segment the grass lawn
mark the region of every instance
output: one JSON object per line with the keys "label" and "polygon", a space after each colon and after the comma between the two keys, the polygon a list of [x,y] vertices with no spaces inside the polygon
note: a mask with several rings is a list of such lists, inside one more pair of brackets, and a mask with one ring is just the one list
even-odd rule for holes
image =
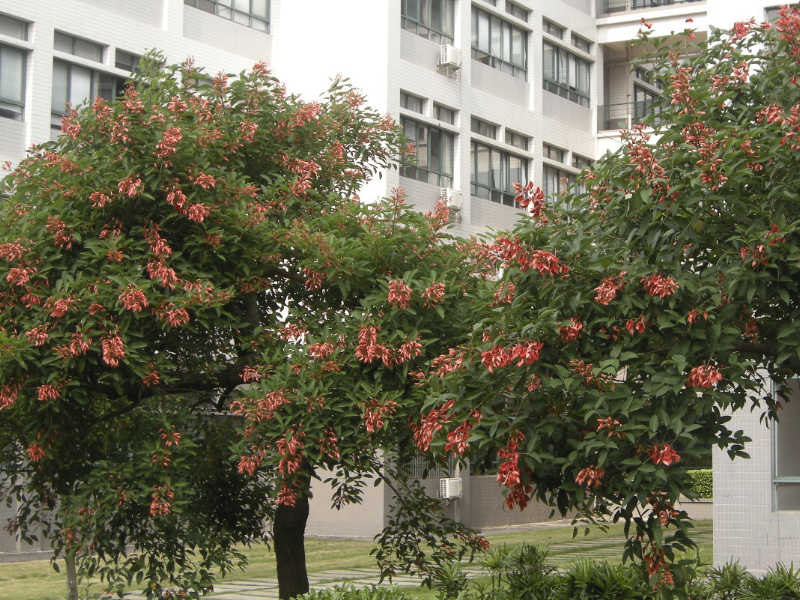
{"label": "grass lawn", "polygon": [[[587,536],[583,536],[583,528],[574,539],[572,527],[548,527],[535,530],[501,534],[487,534],[491,544],[516,546],[525,543],[550,546],[549,556],[551,564],[559,566],[580,558],[588,558],[619,562],[623,540],[622,525],[612,525],[606,533],[593,527]],[[0,600],[63,600],[65,596],[65,575],[54,572],[48,561],[38,560],[27,562],[0,564]],[[311,573],[333,569],[364,568],[375,567],[375,562],[369,551],[374,547],[371,542],[327,540],[307,540],[306,547],[308,569]],[[227,578],[232,581],[256,578],[275,578],[274,555],[263,546],[254,546],[248,553],[250,563],[246,570],[233,573]],[[700,557],[705,562],[712,562],[712,522],[700,521],[695,523],[694,539],[698,542]],[[420,600],[432,599],[435,594],[420,589],[418,593]]]}

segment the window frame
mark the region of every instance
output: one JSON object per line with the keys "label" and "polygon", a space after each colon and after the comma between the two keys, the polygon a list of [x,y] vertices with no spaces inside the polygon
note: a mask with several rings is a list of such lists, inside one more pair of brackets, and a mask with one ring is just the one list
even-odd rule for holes
{"label": "window frame", "polygon": [[[253,12],[253,2],[259,0],[184,0],[184,4],[191,7],[223,18],[270,35],[272,0],[264,0],[266,7],[265,16]],[[236,5],[240,2],[248,2],[249,7],[246,11]]]}
{"label": "window frame", "polygon": [[[530,161],[527,157],[472,139],[470,143],[470,195],[511,207],[516,207],[515,198],[517,194],[513,187],[513,183],[519,183],[524,185],[529,181],[530,167]],[[488,170],[486,174],[489,181],[485,183],[478,180],[481,173],[478,168],[479,152],[488,152]],[[519,169],[522,173],[522,177],[514,177],[512,174],[511,159],[520,161]],[[497,168],[495,168],[494,155],[497,155]],[[500,178],[499,182],[494,181],[496,176]]]}
{"label": "window frame", "polygon": [[[53,46],[54,50],[68,54],[87,60],[102,64],[106,55],[107,46],[94,41],[88,40],[62,31],[56,30],[54,33],[54,39]],[[81,49],[81,45],[87,48],[92,48],[96,51],[96,55],[89,55]],[[58,38],[61,38],[61,42],[65,42],[70,46],[69,50],[59,47],[60,43]]]}
{"label": "window frame", "polygon": [[521,133],[506,128],[504,134],[504,140],[506,144],[527,152],[529,151],[531,137]]}
{"label": "window frame", "polygon": [[[90,96],[82,99],[73,104],[72,108],[83,106],[85,102],[93,103],[96,97],[100,96],[109,101],[117,97],[122,91],[128,80],[115,74],[102,70],[93,68],[80,64],[73,63],[59,58],[53,58],[53,83],[51,93],[51,129],[61,129],[61,117],[66,114],[66,103],[76,99],[72,97],[72,87],[74,83],[74,69],[80,69],[89,73]],[[59,111],[55,105],[57,89],[55,83],[57,71],[61,64],[66,66],[66,93],[67,99],[63,106]],[[111,82],[112,94],[110,98],[101,95],[103,85]],[[104,83],[103,78],[107,78]]]}
{"label": "window frame", "polygon": [[[404,91],[400,91],[400,104],[401,108],[420,114],[425,114],[425,107],[426,99],[411,93]],[[419,108],[412,106],[412,102],[414,103],[419,102]]]}
{"label": "window frame", "polygon": [[470,120],[470,131],[488,138],[496,140],[499,127],[496,125],[474,116],[472,116]]}
{"label": "window frame", "polygon": [[11,24],[16,24],[20,26],[22,30],[22,35],[17,35],[8,31],[4,32],[0,28],[0,34],[24,41],[28,41],[30,23],[12,16],[4,14],[0,14],[0,23],[5,22]]}
{"label": "window frame", "polygon": [[556,38],[560,40],[563,40],[565,32],[565,28],[558,25],[548,19],[543,19],[543,32]]}
{"label": "window frame", "polygon": [[510,0],[506,0],[505,7],[506,13],[518,19],[527,23],[529,19],[531,11],[515,3]]}
{"label": "window frame", "polygon": [[[557,199],[563,193],[573,190],[577,194],[585,192],[585,186],[577,181],[578,174],[565,168],[563,163],[558,164],[543,163],[542,178],[542,189],[546,198],[552,201]],[[566,179],[566,187],[562,188],[562,179]],[[555,175],[555,179],[548,173],[549,169]],[[552,184],[555,180],[555,190],[552,189]]]}
{"label": "window frame", "polygon": [[[433,107],[433,117],[437,120],[450,125],[456,125],[458,110],[434,102]],[[443,119],[442,116],[448,117]]]}
{"label": "window frame", "polygon": [[[440,44],[453,44],[455,37],[455,0],[428,0],[424,6],[427,7],[423,16],[423,6],[421,0],[401,0],[401,27],[405,30]],[[438,18],[435,17],[438,9]],[[434,23],[434,19],[439,22]]]}
{"label": "window frame", "polygon": [[592,46],[592,42],[576,34],[572,33],[571,38],[572,46],[578,50],[583,52],[587,54],[591,54]]}
{"label": "window frame", "polygon": [[[116,47],[114,55],[114,64],[115,68],[127,71],[132,73],[137,72],[142,56]],[[121,66],[120,61],[120,53],[131,57],[131,68],[129,68],[127,64]]]}
{"label": "window frame", "polygon": [[[416,163],[412,166],[401,166],[399,175],[441,187],[453,187],[455,164],[455,150],[456,134],[451,131],[405,115],[400,116],[400,125],[408,144],[412,145],[416,150]],[[426,140],[424,144],[425,150],[424,161],[421,165],[420,159],[421,153],[420,149],[419,134],[420,129],[424,129]],[[413,138],[407,135],[407,127],[415,127],[415,134]],[[439,169],[433,167],[437,162]],[[437,141],[433,142],[435,136]]]}
{"label": "window frame", "polygon": [[[528,55],[529,31],[492,13],[473,6],[471,12],[471,56],[475,60],[525,81],[528,79]],[[521,58],[515,59],[517,52]],[[499,49],[494,46],[499,45]]]}
{"label": "window frame", "polygon": [[[773,420],[771,430],[771,445],[772,451],[771,455],[772,485],[772,511],[779,512],[800,511],[800,499],[794,506],[782,507],[780,500],[779,487],[790,486],[794,489],[800,489],[800,467],[796,475],[786,475],[779,472],[780,461],[781,435],[781,422]],[[788,429],[789,437],[794,444],[796,450],[798,445],[797,440],[797,428],[790,426],[800,424],[800,379],[795,378],[786,382],[792,389],[793,400],[784,405],[784,411],[793,410],[793,420],[788,424],[784,421],[785,425],[789,425]],[[776,400],[780,400],[776,385],[772,383],[772,394]],[[789,414],[783,414],[785,418]],[[797,456],[796,451],[792,455]]]}
{"label": "window frame", "polygon": [[[19,99],[6,96],[0,95],[0,118],[21,121],[25,121],[25,103],[27,87],[27,72],[28,50],[4,43],[0,43],[0,79],[6,73],[7,78],[9,71],[2,68],[3,56],[3,51],[15,54],[21,58],[21,76],[19,82],[14,82],[20,87],[14,86],[19,92]],[[0,92],[3,88],[2,83],[0,83]]]}
{"label": "window frame", "polygon": [[[545,41],[543,41],[543,69],[542,76],[544,89],[587,108],[591,106],[591,78],[592,62],[558,45]],[[586,83],[582,85],[581,72],[585,73]],[[553,64],[548,66],[548,56],[553,56]],[[548,77],[548,73],[552,72],[553,76]],[[573,86],[573,73],[575,74]],[[566,81],[562,81],[565,77]]]}

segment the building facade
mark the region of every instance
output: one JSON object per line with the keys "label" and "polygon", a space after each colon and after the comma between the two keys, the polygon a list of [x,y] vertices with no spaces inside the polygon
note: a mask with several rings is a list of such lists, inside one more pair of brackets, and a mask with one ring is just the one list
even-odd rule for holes
{"label": "building facade", "polygon": [[[404,188],[410,204],[428,211],[443,197],[455,208],[455,233],[466,236],[510,227],[521,214],[514,205],[513,182],[534,181],[553,199],[593,160],[619,145],[619,131],[645,115],[660,91],[645,68],[630,68],[639,51],[632,44],[645,19],[659,36],[693,27],[700,42],[712,26],[728,27],[738,20],[763,20],[776,3],[759,0],[141,0],[0,0],[0,162],[18,163],[28,146],[56,137],[66,102],[76,105],[95,96],[114,97],[147,49],[160,49],[170,63],[191,57],[209,73],[242,71],[260,60],[268,63],[290,91],[310,100],[321,94],[339,73],[364,92],[370,105],[395,117],[416,150],[416,165],[388,171],[360,192],[366,202]],[[763,430],[757,421],[742,424],[755,434],[751,461],[730,464],[716,456],[715,548],[718,562],[737,555],[745,566],[759,569],[781,557],[799,556],[800,506],[795,501],[800,475],[795,463],[775,461],[785,454],[774,433]],[[475,527],[548,518],[549,509],[537,514],[490,512],[490,505],[502,511],[500,492],[491,475],[464,475],[460,498],[447,501],[450,514]],[[324,493],[319,493],[308,528],[311,534],[372,536],[384,526],[390,500],[384,488],[371,488],[364,504],[331,519]],[[22,549],[19,540],[0,540],[0,553]]]}

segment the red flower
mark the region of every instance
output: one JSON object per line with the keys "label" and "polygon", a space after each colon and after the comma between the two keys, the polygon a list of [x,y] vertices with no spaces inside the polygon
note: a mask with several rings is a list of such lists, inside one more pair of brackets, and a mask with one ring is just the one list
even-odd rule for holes
{"label": "red flower", "polygon": [[595,466],[582,469],[575,478],[575,482],[579,485],[587,489],[599,487],[602,483],[602,480],[605,474],[605,470],[596,466]]}
{"label": "red flower", "polygon": [[60,397],[60,393],[58,389],[53,386],[48,384],[43,385],[38,387],[38,401],[54,401]]}
{"label": "red flower", "polygon": [[393,280],[389,282],[389,291],[387,299],[389,303],[393,306],[405,309],[409,306],[412,293],[412,289],[410,287],[400,280]]}
{"label": "red flower", "polygon": [[130,283],[128,289],[120,294],[119,297],[120,302],[124,308],[133,312],[139,312],[148,306],[148,303],[144,292],[131,284]]}
{"label": "red flower", "polygon": [[560,334],[563,339],[567,343],[577,340],[583,328],[583,324],[575,318],[570,323],[570,325],[562,325],[560,328]]}
{"label": "red flower", "polygon": [[116,367],[119,365],[119,361],[125,358],[124,344],[120,336],[116,334],[107,337],[102,340],[103,360],[106,364],[112,367]]}
{"label": "red flower", "polygon": [[708,388],[712,387],[721,381],[723,378],[722,374],[712,365],[701,365],[692,369],[689,377],[686,383],[687,387],[693,387]]}
{"label": "red flower", "polygon": [[118,183],[118,190],[120,194],[128,196],[132,198],[135,197],[141,193],[143,186],[141,179],[137,176],[131,176]]}
{"label": "red flower", "polygon": [[654,464],[658,465],[669,466],[680,461],[680,457],[676,451],[672,448],[670,444],[666,443],[660,445],[656,445],[649,449],[648,453]]}
{"label": "red flower", "polygon": [[656,273],[649,278],[643,277],[642,282],[645,289],[651,296],[658,296],[661,300],[666,296],[672,295],[679,287],[679,283],[670,277],[663,277],[660,273]]}

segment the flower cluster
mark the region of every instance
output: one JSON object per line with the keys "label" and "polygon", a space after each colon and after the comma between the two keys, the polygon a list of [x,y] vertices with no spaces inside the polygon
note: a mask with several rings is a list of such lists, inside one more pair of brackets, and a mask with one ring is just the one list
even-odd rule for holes
{"label": "flower cluster", "polygon": [[152,500],[150,507],[150,513],[152,517],[165,516],[171,514],[171,502],[175,496],[169,485],[166,484],[162,486],[155,485],[151,494]]}
{"label": "flower cluster", "polygon": [[665,443],[663,444],[657,444],[648,450],[648,454],[653,463],[657,465],[669,466],[680,461],[680,455],[674,450],[670,444]]}
{"label": "flower cluster", "polygon": [[543,343],[536,341],[531,341],[525,343],[519,344],[507,349],[500,346],[496,345],[490,350],[482,352],[482,364],[491,372],[495,369],[504,367],[517,360],[516,366],[521,368],[526,365],[536,362],[539,358]]}
{"label": "flower cluster", "polygon": [[424,452],[428,451],[431,442],[435,433],[443,428],[443,423],[449,421],[448,414],[456,402],[451,399],[438,408],[432,410],[422,418],[420,425],[410,424],[417,447]]}
{"label": "flower cluster", "polygon": [[601,468],[596,465],[582,469],[576,476],[574,481],[579,485],[587,489],[595,489],[602,485],[602,481],[605,475],[605,469]]}
{"label": "flower cluster", "polygon": [[102,341],[102,357],[104,362],[111,367],[115,368],[118,367],[120,360],[124,359],[126,355],[125,354],[123,340],[117,333],[106,337]]}
{"label": "flower cluster", "polygon": [[679,287],[679,283],[670,277],[663,277],[660,272],[648,277],[642,277],[642,284],[647,293],[652,296],[657,296],[661,299],[667,296],[674,294]]}
{"label": "flower cluster", "polygon": [[544,193],[542,189],[538,187],[534,188],[533,182],[530,182],[524,186],[515,182],[513,185],[516,195],[514,200],[519,204],[520,208],[526,208],[532,218],[539,218],[545,206],[544,199]]}
{"label": "flower cluster", "polygon": [[575,318],[568,322],[568,324],[562,325],[559,327],[560,335],[566,344],[578,339],[583,329],[583,323]]}
{"label": "flower cluster", "polygon": [[390,305],[395,307],[404,309],[408,307],[410,303],[412,292],[411,288],[401,280],[393,280],[389,282],[389,290],[387,299]]}
{"label": "flower cluster", "polygon": [[446,287],[444,283],[434,283],[424,290],[421,295],[424,301],[424,306],[428,308],[440,302],[444,298],[446,291]]}
{"label": "flower cluster", "polygon": [[624,278],[627,272],[622,270],[618,275],[605,278],[602,280],[600,285],[593,290],[597,293],[594,300],[602,305],[607,306],[616,298],[618,292],[625,288]]}
{"label": "flower cluster", "polygon": [[377,399],[373,398],[365,402],[358,404],[362,411],[362,415],[366,430],[369,434],[382,429],[385,427],[385,418],[396,413],[397,409],[397,403],[391,400],[387,400],[382,402]]}
{"label": "flower cluster", "polygon": [[523,511],[529,502],[533,487],[523,481],[519,463],[519,445],[524,441],[525,437],[521,431],[515,431],[510,434],[508,445],[498,451],[498,457],[501,462],[498,468],[497,479],[498,483],[507,487],[509,491],[505,499],[507,507],[512,510],[515,505]]}
{"label": "flower cluster", "polygon": [[701,365],[692,369],[686,383],[687,387],[702,388],[710,388],[714,386],[723,379],[722,373],[712,365]]}

